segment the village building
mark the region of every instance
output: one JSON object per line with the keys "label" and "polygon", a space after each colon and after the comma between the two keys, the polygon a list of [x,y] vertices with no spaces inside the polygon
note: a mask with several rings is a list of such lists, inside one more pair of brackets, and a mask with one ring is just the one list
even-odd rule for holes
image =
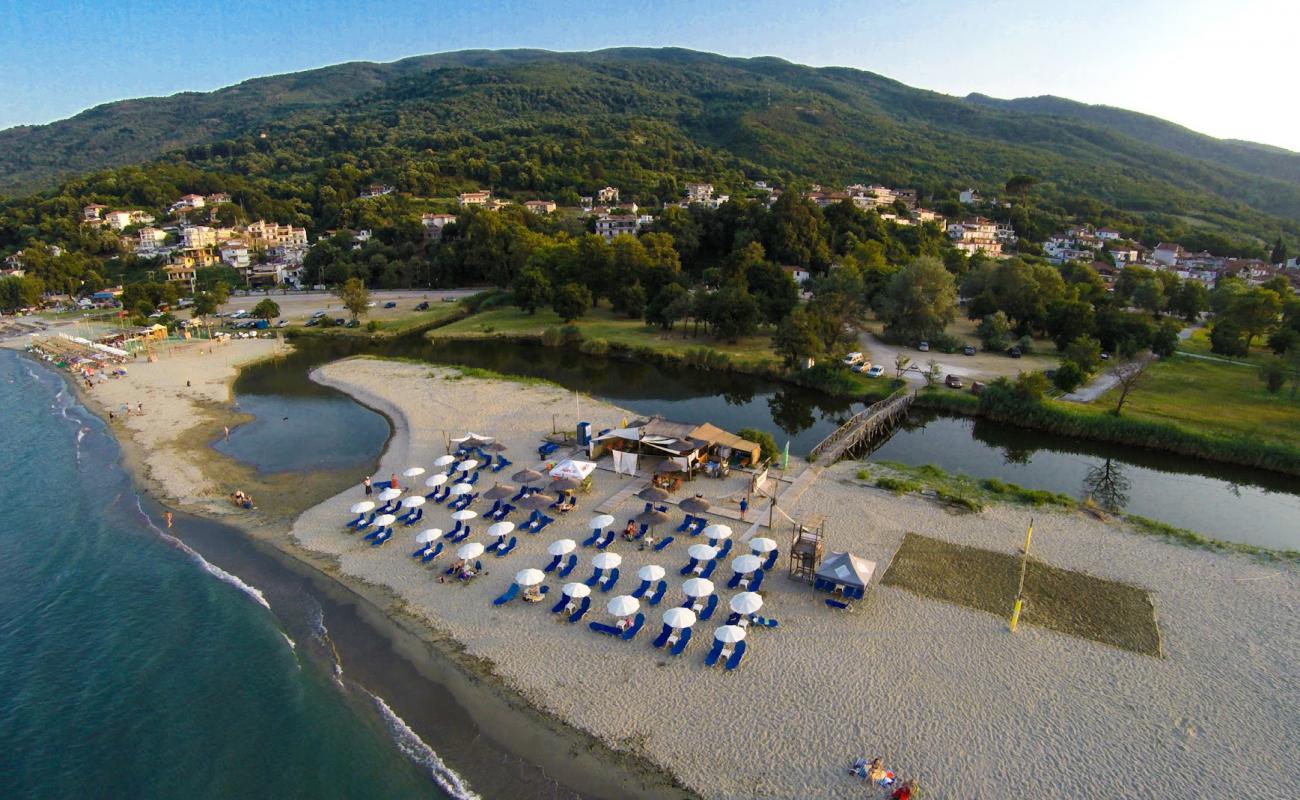
{"label": "village building", "polygon": [[222,243],[219,249],[220,259],[222,263],[242,272],[250,267],[251,261],[250,252],[247,244],[240,240],[229,240]]}
{"label": "village building", "polygon": [[173,213],[204,208],[206,201],[202,195],[192,194],[187,194],[180,198],[171,205],[169,210]]}
{"label": "village building", "polygon": [[491,191],[472,191],[458,194],[458,204],[463,207],[485,205],[491,198]]}
{"label": "village building", "polygon": [[983,217],[976,217],[965,221],[948,225],[947,233],[955,248],[970,256],[980,251],[989,256],[1002,256],[1002,245],[997,236],[997,224]]}
{"label": "village building", "polygon": [[107,206],[93,203],[83,207],[83,220],[89,221],[94,220],[101,220],[101,215],[103,211]]}
{"label": "village building", "polygon": [[387,185],[372,185],[360,191],[359,198],[364,199],[376,198],[394,193],[394,187]]}
{"label": "village building", "polygon": [[443,214],[426,213],[421,215],[421,223],[424,229],[426,239],[440,239],[442,235],[444,227],[456,221],[456,215],[443,213]]}
{"label": "village building", "polygon": [[167,234],[164,231],[157,228],[147,226],[137,230],[136,237],[137,242],[136,247],[138,253],[143,253],[156,251],[160,249],[164,246]]}
{"label": "village building", "polygon": [[182,293],[188,294],[193,293],[195,287],[196,267],[192,260],[182,258],[179,262],[166,265],[164,271],[168,282],[176,284],[183,289]]}
{"label": "village building", "polygon": [[965,205],[972,205],[981,203],[982,199],[978,192],[970,187],[961,191],[958,196],[959,202]]}
{"label": "village building", "polygon": [[611,240],[620,235],[625,234],[636,235],[639,228],[639,218],[633,214],[606,214],[596,220],[596,232],[607,240]]}
{"label": "village building", "polygon": [[596,202],[605,205],[617,205],[620,200],[620,191],[617,187],[607,186],[597,191],[596,196]]}
{"label": "village building", "polygon": [[305,228],[259,220],[248,225],[245,230],[245,239],[253,249],[268,249],[279,246],[304,248],[308,245],[307,233]]}
{"label": "village building", "polygon": [[783,265],[781,268],[796,284],[802,287],[809,279],[811,275],[808,269],[804,267],[791,265]]}
{"label": "village building", "polygon": [[523,204],[526,209],[534,213],[541,214],[546,214],[553,213],[557,208],[557,204],[551,200],[529,200]]}
{"label": "village building", "polygon": [[1151,259],[1156,263],[1165,266],[1173,266],[1177,264],[1183,253],[1181,245],[1160,242],[1153,250],[1151,254]]}

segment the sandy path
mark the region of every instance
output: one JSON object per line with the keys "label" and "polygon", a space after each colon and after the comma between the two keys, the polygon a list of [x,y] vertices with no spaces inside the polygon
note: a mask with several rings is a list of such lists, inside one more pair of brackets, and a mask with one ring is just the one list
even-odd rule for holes
{"label": "sandy path", "polygon": [[[520,535],[520,548],[506,559],[486,558],[487,573],[469,585],[443,584],[409,558],[417,528],[403,529],[385,548],[371,548],[343,530],[347,506],[361,497],[359,487],[325,502],[299,517],[292,534],[305,547],[335,556],[343,573],[392,588],[411,610],[464,644],[527,698],[619,748],[647,755],[708,797],[848,798],[873,794],[842,772],[853,757],[879,755],[903,777],[920,777],[932,797],[1292,797],[1300,793],[1293,752],[1300,730],[1295,653],[1300,652],[1300,575],[1297,570],[1170,545],[1077,515],[1036,511],[1035,552],[1046,562],[1140,585],[1152,590],[1167,656],[1156,660],[1032,627],[1010,636],[999,618],[876,585],[853,614],[831,613],[809,589],[775,572],[764,585],[766,612],[782,621],[779,629],[754,632],[747,662],[735,674],[708,670],[700,663],[717,619],[697,625],[697,639],[680,659],[671,659],[650,647],[663,606],[681,601],[677,568],[685,561],[685,541],[650,555],[619,542],[611,548],[623,555],[621,591],[634,587],[637,567],[654,561],[669,569],[670,590],[661,609],[649,609],[647,629],[633,642],[616,641],[552,619],[548,604],[491,606],[519,568],[544,565],[546,544],[560,537],[584,538],[590,509],[621,487],[619,478],[598,470],[596,488],[573,518],[562,518],[539,536]],[[314,376],[390,414],[397,428],[379,474],[430,463],[442,451],[442,433],[472,430],[500,437],[519,469],[551,426],[552,413],[572,423],[574,395],[559,388],[447,377],[430,366],[352,359],[324,366]],[[906,530],[1009,552],[1019,546],[1030,511],[1002,506],[977,515],[955,515],[922,498],[898,497],[858,485],[846,463],[828,470],[791,512],[826,514],[830,544],[886,564]],[[584,399],[581,414],[599,429],[617,423],[628,412]],[[431,506],[424,523],[448,528],[447,510]],[[583,562],[570,579],[587,576],[590,552],[578,549]],[[589,619],[608,620],[600,593]],[[639,510],[640,501],[628,501],[616,514]],[[725,599],[725,567],[714,576]]]}

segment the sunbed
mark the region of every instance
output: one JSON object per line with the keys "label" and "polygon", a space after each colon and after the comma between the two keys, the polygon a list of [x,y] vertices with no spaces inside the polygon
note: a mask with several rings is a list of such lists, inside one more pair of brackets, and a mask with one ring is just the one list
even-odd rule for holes
{"label": "sunbed", "polygon": [[743,640],[736,643],[733,651],[727,659],[724,667],[728,671],[734,670],[741,662],[745,654],[747,647],[747,642]]}
{"label": "sunbed", "polygon": [[621,634],[621,638],[625,641],[630,641],[639,633],[645,622],[645,615],[642,613],[637,613],[632,624],[625,630]]}
{"label": "sunbed", "polygon": [[713,646],[706,656],[704,660],[705,665],[711,667],[716,665],[719,658],[722,654],[725,644],[720,640],[715,639]]}
{"label": "sunbed", "polygon": [[663,540],[656,544],[653,548],[655,552],[659,552],[666,548],[670,544],[674,541],[674,536],[668,536]]}
{"label": "sunbed", "polygon": [[652,606],[657,606],[665,595],[668,586],[667,581],[661,580],[653,594],[648,599],[648,603]]}
{"label": "sunbed", "polygon": [[498,558],[504,557],[512,552],[516,547],[518,542],[516,537],[511,536],[508,542],[497,548],[496,554]]}
{"label": "sunbed", "polygon": [[591,601],[590,597],[583,597],[576,610],[569,616],[568,621],[574,624],[583,618],[591,606]]}
{"label": "sunbed", "polygon": [[589,625],[590,629],[599,633],[615,636],[621,636],[622,630],[615,626],[600,622],[591,622]]}
{"label": "sunbed", "polygon": [[558,577],[567,577],[577,565],[578,561],[577,556],[571,554],[568,559],[567,563],[558,569],[556,573]]}
{"label": "sunbed", "polygon": [[493,600],[493,604],[499,606],[504,604],[514,599],[519,594],[519,584],[513,582],[508,589],[500,596]]}
{"label": "sunbed", "polygon": [[439,557],[444,552],[444,546],[442,542],[438,542],[433,548],[422,557],[422,563],[427,563]]}
{"label": "sunbed", "polygon": [[695,519],[694,515],[687,513],[682,522],[674,531],[679,533],[686,532],[692,525]]}
{"label": "sunbed", "polygon": [[676,656],[680,655],[684,650],[690,641],[692,636],[693,631],[692,627],[683,629],[677,642],[671,647],[670,651],[671,655]]}
{"label": "sunbed", "polygon": [[609,570],[606,575],[601,578],[599,582],[599,591],[606,592],[610,591],[620,578],[620,570],[616,567]]}

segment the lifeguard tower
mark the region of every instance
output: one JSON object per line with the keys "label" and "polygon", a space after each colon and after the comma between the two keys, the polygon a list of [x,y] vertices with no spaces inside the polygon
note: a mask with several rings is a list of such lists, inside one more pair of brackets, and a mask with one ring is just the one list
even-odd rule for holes
{"label": "lifeguard tower", "polygon": [[792,531],[789,555],[789,579],[814,584],[817,571],[823,559],[825,550],[825,520],[823,515],[816,514],[803,521],[792,521]]}

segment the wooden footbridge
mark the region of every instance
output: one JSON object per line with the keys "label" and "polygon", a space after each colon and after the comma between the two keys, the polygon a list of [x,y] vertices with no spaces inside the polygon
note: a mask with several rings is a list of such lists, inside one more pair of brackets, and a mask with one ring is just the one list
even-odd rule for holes
{"label": "wooden footbridge", "polygon": [[891,430],[896,423],[906,415],[915,397],[915,392],[901,390],[889,397],[870,406],[852,417],[812,449],[809,458],[827,464],[832,464],[846,453],[864,443],[872,441]]}

